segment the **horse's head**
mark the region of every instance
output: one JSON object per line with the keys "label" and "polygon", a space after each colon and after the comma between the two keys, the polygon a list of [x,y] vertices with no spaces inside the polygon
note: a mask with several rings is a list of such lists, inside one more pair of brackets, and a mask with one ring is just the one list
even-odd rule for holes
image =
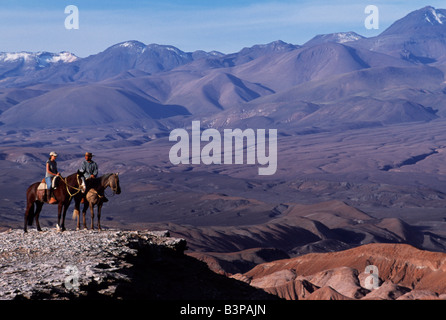
{"label": "horse's head", "polygon": [[108,184],[112,190],[115,194],[120,194],[121,192],[121,190],[119,180],[119,175],[118,173],[114,173],[110,175],[108,179]]}

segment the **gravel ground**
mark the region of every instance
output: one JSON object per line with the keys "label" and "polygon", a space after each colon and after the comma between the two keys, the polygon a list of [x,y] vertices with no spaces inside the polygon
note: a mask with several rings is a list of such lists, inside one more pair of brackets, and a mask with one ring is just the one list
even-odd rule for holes
{"label": "gravel ground", "polygon": [[142,246],[154,244],[170,247],[185,247],[185,241],[181,239],[170,238],[167,232],[131,231],[108,230],[104,231],[72,231],[58,232],[53,229],[45,229],[41,232],[31,230],[25,234],[23,230],[13,229],[0,233],[0,300],[45,298],[50,299],[63,299],[82,296],[84,289],[94,284],[102,289],[98,293],[112,295],[118,281],[127,281],[128,275],[123,271],[131,267],[128,257],[137,255],[138,251]]}

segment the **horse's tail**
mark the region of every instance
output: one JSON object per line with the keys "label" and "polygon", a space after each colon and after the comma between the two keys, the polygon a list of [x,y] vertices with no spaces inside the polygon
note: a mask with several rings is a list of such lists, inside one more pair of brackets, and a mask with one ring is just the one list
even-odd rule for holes
{"label": "horse's tail", "polygon": [[28,210],[27,215],[27,222],[28,226],[32,226],[35,215],[35,207],[34,203],[32,203]]}
{"label": "horse's tail", "polygon": [[72,219],[75,220],[78,218],[80,213],[78,209],[75,208],[72,215]]}

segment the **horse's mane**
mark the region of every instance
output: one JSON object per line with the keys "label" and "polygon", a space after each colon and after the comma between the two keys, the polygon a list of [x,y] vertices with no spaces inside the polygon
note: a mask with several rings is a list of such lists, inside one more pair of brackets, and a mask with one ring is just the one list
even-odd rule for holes
{"label": "horse's mane", "polygon": [[95,178],[89,179],[88,182],[88,187],[91,188],[98,190],[97,189],[104,185],[105,181],[107,181],[113,173],[109,173],[102,176]]}
{"label": "horse's mane", "polygon": [[105,182],[106,180],[110,178],[111,175],[112,177],[113,173],[108,173],[98,178],[102,179],[101,180],[101,183]]}

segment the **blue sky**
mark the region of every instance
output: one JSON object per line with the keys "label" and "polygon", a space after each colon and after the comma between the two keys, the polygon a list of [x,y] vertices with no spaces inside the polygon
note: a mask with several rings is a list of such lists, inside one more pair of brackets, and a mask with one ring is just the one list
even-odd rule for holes
{"label": "blue sky", "polygon": [[[364,36],[374,36],[385,30],[391,23],[412,11],[430,5],[439,8],[446,8],[446,3],[437,0],[428,2],[409,0],[392,1],[358,0],[325,1],[295,0],[276,1],[268,0],[171,0],[160,1],[142,0],[47,0],[43,1],[27,0],[1,0],[0,5],[0,52],[35,51],[48,51],[52,52],[69,51],[82,57],[97,53],[116,43],[128,40],[138,40],[147,44],[153,43],[173,45],[184,51],[204,50],[208,51],[215,50],[227,53],[236,52],[245,47],[280,40],[295,44],[302,44],[318,34],[348,31],[354,31]],[[380,28],[376,30],[367,30],[364,25],[364,21],[367,16],[364,12],[365,7],[371,4],[378,6]],[[76,5],[79,10],[79,30],[67,30],[64,23],[67,16],[64,12],[66,5]]]}

